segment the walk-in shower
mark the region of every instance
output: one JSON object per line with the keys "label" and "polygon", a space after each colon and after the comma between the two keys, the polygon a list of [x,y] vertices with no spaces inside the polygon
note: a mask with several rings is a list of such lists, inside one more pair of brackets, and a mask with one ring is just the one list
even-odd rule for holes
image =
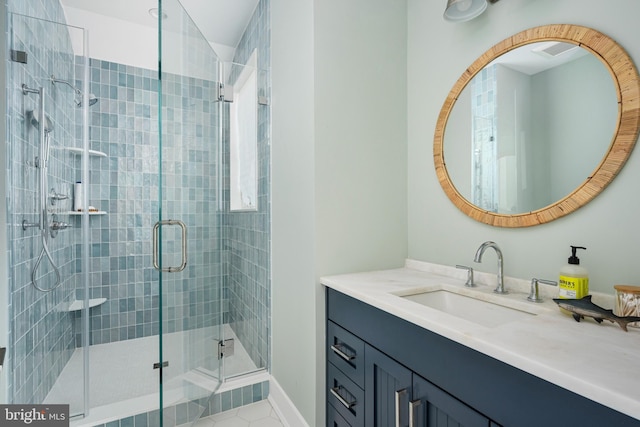
{"label": "walk-in shower", "polygon": [[[197,417],[262,399],[267,396],[270,343],[270,216],[268,30],[268,0],[261,0],[230,63],[223,63],[176,0],[162,0],[158,5],[169,17],[158,22],[160,72],[143,64],[124,63],[102,52],[98,59],[87,56],[89,37],[81,22],[65,23],[64,1],[8,0],[7,115],[7,228],[10,270],[7,285],[0,280],[0,291],[7,290],[9,324],[7,354],[2,375],[6,376],[8,403],[69,403],[73,426],[91,426],[122,419],[153,426],[190,425]],[[251,210],[230,208],[231,112],[243,98],[229,99],[233,88],[244,75],[256,75],[249,104],[254,151],[246,159],[254,168]],[[84,201],[82,210],[73,209],[77,196]],[[233,126],[243,128],[243,121],[236,118]],[[248,65],[250,56],[258,60]]]}

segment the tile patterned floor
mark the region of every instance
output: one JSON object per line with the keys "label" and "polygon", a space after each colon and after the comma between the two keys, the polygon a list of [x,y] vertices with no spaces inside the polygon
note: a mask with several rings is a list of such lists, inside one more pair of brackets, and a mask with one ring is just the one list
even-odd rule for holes
{"label": "tile patterned floor", "polygon": [[227,411],[200,420],[194,425],[197,427],[284,427],[284,424],[281,422],[269,401],[265,399],[259,402]]}

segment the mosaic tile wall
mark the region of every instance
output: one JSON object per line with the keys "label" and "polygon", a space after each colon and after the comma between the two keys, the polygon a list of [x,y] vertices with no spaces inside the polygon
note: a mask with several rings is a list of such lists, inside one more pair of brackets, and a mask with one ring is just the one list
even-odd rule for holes
{"label": "mosaic tile wall", "polygon": [[[229,296],[229,323],[251,357],[257,367],[269,367],[271,323],[270,308],[271,304],[270,235],[270,213],[271,209],[270,184],[270,105],[258,105],[258,210],[254,212],[229,212],[224,220],[225,247],[227,251],[227,285]],[[255,12],[237,48],[233,63],[244,64],[256,48],[259,72],[258,85],[258,96],[270,100],[271,92],[270,78],[268,71],[270,67],[270,0],[260,0]],[[229,141],[228,134],[225,143],[225,177],[229,177]],[[228,195],[229,183],[225,182],[225,189]],[[228,196],[226,202],[228,209]]]}
{"label": "mosaic tile wall", "polygon": [[[471,98],[473,121],[474,152],[478,152],[480,157],[474,159],[472,179],[473,203],[489,211],[496,212],[498,208],[497,193],[495,162],[497,141],[496,140],[496,101],[497,97],[496,64],[482,70],[471,82]],[[487,191],[482,189],[491,189]]]}
{"label": "mosaic tile wall", "polygon": [[[159,275],[152,265],[152,227],[158,219],[159,187],[157,72],[101,60],[90,59],[91,90],[100,100],[90,111],[90,149],[105,153],[107,157],[95,156],[90,159],[90,205],[107,214],[91,216],[91,256],[90,298],[107,298],[106,302],[90,311],[91,345],[156,335],[159,330]],[[182,273],[168,273],[163,276],[163,333],[176,332],[214,324],[220,315],[220,302],[216,290],[221,279],[218,221],[216,215],[218,202],[216,177],[217,147],[214,140],[215,124],[215,85],[209,81],[166,74],[163,78],[163,116],[170,119],[163,138],[163,219],[180,219],[188,225],[188,266]],[[177,227],[163,228],[163,253],[169,253],[163,264],[180,265],[180,236],[176,233]],[[77,346],[81,337],[78,323]],[[84,297],[80,288],[77,297]]]}
{"label": "mosaic tile wall", "polygon": [[[73,81],[74,61],[68,30],[65,26],[49,22],[63,20],[63,13],[58,3],[45,0],[10,0],[7,7],[10,12],[8,29],[10,49],[27,52],[27,64],[7,61],[7,144],[5,148],[8,162],[7,210],[10,266],[9,283],[9,351],[6,359],[10,403],[41,403],[74,350],[72,316],[64,308],[74,296],[76,269],[73,249],[80,236],[79,230],[61,230],[55,238],[48,237],[47,242],[53,258],[60,271],[61,284],[55,291],[44,293],[36,290],[31,282],[32,271],[42,250],[41,234],[37,227],[22,229],[21,222],[37,223],[39,219],[39,170],[36,165],[40,144],[38,127],[33,126],[30,113],[39,106],[39,94],[22,94],[21,85],[26,84],[35,90],[43,86],[47,94],[45,111],[52,124],[49,136],[51,148],[48,165],[49,189],[68,195],[71,187],[74,155],[63,148],[75,146],[74,130],[75,110],[73,91],[63,85],[52,85],[50,75]],[[56,282],[55,274],[45,256],[37,270],[36,281],[41,288],[51,288]],[[47,198],[50,223],[55,212],[59,221],[68,221],[68,207],[63,202],[52,206]],[[29,14],[43,19],[28,18],[19,14]]]}

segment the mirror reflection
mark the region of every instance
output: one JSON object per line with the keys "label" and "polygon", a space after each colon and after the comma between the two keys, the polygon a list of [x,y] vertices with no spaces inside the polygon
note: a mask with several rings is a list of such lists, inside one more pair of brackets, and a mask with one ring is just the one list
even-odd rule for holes
{"label": "mirror reflection", "polygon": [[447,171],[454,186],[465,199],[480,209],[501,214],[515,214],[533,211],[555,203],[572,193],[592,174],[606,155],[616,131],[619,112],[616,87],[608,69],[596,56],[575,44],[560,42],[541,42],[524,45],[500,56],[477,73],[456,99],[445,128],[443,147]]}

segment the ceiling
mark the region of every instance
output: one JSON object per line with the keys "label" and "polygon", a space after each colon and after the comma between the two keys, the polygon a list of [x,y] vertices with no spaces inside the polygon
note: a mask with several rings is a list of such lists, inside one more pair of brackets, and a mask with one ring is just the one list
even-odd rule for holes
{"label": "ceiling", "polygon": [[[254,11],[259,0],[180,0],[184,8],[208,41],[235,48],[238,44],[241,37]],[[149,14],[149,9],[158,7],[158,0],[61,0],[62,4],[67,7],[86,10],[98,14],[105,15],[147,26],[156,27],[156,21]],[[177,0],[163,2],[164,7],[168,10]]]}
{"label": "ceiling", "polygon": [[[530,43],[510,51],[500,56],[493,61],[492,64],[498,63],[525,74],[529,75],[533,75],[564,64],[577,59],[582,56],[589,55],[587,51],[574,44],[551,41],[544,42]],[[567,47],[554,56],[545,54],[546,49],[555,46],[563,46]]]}

